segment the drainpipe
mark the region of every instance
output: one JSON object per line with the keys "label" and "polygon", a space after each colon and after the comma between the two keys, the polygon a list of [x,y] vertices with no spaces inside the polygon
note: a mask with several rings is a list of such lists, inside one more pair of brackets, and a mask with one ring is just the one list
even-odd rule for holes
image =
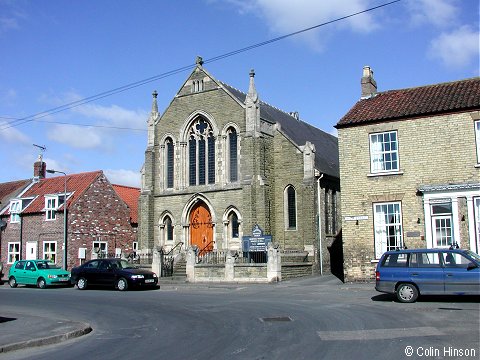
{"label": "drainpipe", "polygon": [[317,180],[317,193],[318,215],[318,226],[319,246],[320,274],[323,275],[323,259],[322,240],[322,229],[321,208],[321,199],[320,192],[321,188],[320,186],[320,182],[324,175],[325,174],[320,174],[319,178]]}

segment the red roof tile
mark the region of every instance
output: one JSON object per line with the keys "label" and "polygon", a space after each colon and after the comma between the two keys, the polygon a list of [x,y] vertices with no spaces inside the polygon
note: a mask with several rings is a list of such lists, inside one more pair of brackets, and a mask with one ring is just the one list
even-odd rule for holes
{"label": "red roof tile", "polygon": [[[62,194],[64,193],[65,179],[65,175],[56,177],[41,179],[24,193],[22,197],[36,197],[26,208],[22,213],[33,213],[42,212],[45,206],[45,195]],[[68,198],[68,206],[84,193],[84,191],[103,173],[100,171],[93,171],[95,172],[90,172],[68,175],[66,176],[67,184],[67,193],[71,194]]]}
{"label": "red roof tile", "polygon": [[140,189],[138,188],[112,184],[113,187],[116,192],[125,202],[129,206],[130,210],[130,217],[132,223],[138,223],[138,202],[140,194]]}
{"label": "red roof tile", "polygon": [[358,125],[365,123],[403,119],[415,117],[427,116],[444,113],[473,110],[480,108],[480,77],[452,82],[430,85],[426,86],[381,92],[372,97],[358,101],[342,119],[337,123],[336,127],[339,128]]}

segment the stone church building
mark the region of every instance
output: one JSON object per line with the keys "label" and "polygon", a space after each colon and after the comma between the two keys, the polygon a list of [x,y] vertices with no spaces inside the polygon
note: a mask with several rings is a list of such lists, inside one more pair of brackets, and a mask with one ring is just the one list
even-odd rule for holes
{"label": "stone church building", "polygon": [[256,90],[253,69],[250,73],[248,92],[244,93],[216,79],[204,69],[202,59],[197,57],[197,65],[163,113],[159,114],[155,91],[150,116],[148,120],[148,140],[142,172],[142,186],[139,204],[139,253],[148,254],[163,247],[166,252],[176,247],[185,249],[196,246],[201,253],[225,250],[242,252],[242,238],[251,234],[256,224],[267,234],[272,236],[272,242],[284,253],[299,251],[305,253],[316,271],[329,272],[331,259],[341,253],[340,224],[340,194],[337,138],[300,120],[297,113],[284,112],[262,101]]}

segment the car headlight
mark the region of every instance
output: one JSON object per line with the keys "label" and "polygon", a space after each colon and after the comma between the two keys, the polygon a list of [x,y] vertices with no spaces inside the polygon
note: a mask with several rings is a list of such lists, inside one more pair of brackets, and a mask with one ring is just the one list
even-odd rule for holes
{"label": "car headlight", "polygon": [[158,277],[156,273],[153,273],[153,277],[156,278]]}
{"label": "car headlight", "polygon": [[131,278],[134,279],[143,279],[144,277],[144,275],[132,275]]}
{"label": "car headlight", "polygon": [[48,275],[48,278],[53,279],[55,279],[59,276],[55,275],[50,275],[52,274]]}

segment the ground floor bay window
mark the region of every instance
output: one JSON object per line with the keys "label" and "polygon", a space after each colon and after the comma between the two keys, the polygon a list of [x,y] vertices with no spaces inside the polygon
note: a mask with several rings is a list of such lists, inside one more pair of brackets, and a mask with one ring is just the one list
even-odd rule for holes
{"label": "ground floor bay window", "polygon": [[463,184],[451,184],[445,185],[425,186],[418,189],[423,194],[423,198],[425,221],[425,237],[427,248],[447,248],[453,245],[458,245],[460,248],[469,249],[479,254],[480,250],[480,183],[467,183]]}
{"label": "ground floor bay window", "polygon": [[384,252],[403,247],[402,221],[401,212],[401,202],[388,202],[386,203],[374,203],[373,206],[374,216],[375,258],[379,259]]}

